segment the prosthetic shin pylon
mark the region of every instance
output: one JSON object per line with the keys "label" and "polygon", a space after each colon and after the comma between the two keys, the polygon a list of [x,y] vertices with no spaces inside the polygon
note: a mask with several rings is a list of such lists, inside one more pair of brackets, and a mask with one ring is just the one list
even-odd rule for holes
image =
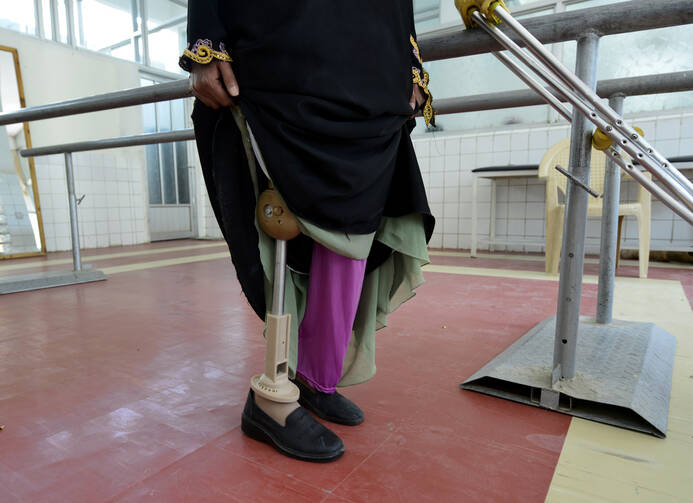
{"label": "prosthetic shin pylon", "polygon": [[255,393],[262,397],[275,402],[288,403],[297,401],[299,397],[299,389],[288,379],[289,343],[291,320],[291,315],[284,312],[284,295],[286,263],[286,240],[276,239],[276,245],[272,312],[266,314],[266,327],[265,334],[266,344],[265,367],[263,375],[256,375],[251,378],[251,387]]}

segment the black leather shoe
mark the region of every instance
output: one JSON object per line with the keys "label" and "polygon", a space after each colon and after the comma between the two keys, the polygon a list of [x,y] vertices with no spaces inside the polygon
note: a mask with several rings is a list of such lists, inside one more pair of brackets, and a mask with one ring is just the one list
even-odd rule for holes
{"label": "black leather shoe", "polygon": [[300,407],[293,411],[286,419],[286,425],[282,426],[263,411],[256,404],[254,398],[254,392],[250,390],[242,415],[242,431],[251,438],[267,443],[272,446],[284,455],[306,461],[319,462],[326,462],[335,460],[343,454],[345,449],[342,440],[335,434],[312,417],[304,408]]}
{"label": "black leather shoe", "polygon": [[314,390],[305,384],[299,379],[291,381],[298,386],[300,393],[299,404],[313,412],[319,417],[328,421],[344,425],[353,426],[360,424],[364,421],[364,413],[355,403],[337,392],[330,394]]}

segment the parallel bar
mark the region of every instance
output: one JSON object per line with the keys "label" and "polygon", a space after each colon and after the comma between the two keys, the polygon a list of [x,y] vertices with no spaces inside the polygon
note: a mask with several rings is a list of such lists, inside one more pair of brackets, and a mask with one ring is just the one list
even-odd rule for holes
{"label": "parallel bar", "polygon": [[156,133],[148,133],[137,135],[105,139],[91,140],[87,141],[64,144],[20,150],[21,157],[33,157],[57,154],[127,147],[192,140],[195,139],[194,129],[184,129],[170,132]]}
{"label": "parallel bar", "polygon": [[[612,311],[613,307],[615,274],[617,260],[618,238],[618,215],[620,196],[620,168],[612,159],[607,158],[605,171],[603,204],[602,209],[599,268],[598,294],[596,320],[599,324],[607,324],[612,322]],[[609,98],[609,106],[621,116],[623,112],[625,95],[617,94]]]}
{"label": "parallel bar", "polygon": [[[633,96],[688,91],[693,90],[693,71],[684,71],[668,73],[624,78],[610,79],[597,82],[597,94],[604,99],[617,94],[622,94],[626,96]],[[517,90],[451,98],[437,99],[435,105],[437,115],[531,106],[545,104],[545,100],[538,96],[534,90]],[[561,96],[556,96],[561,102],[566,102],[565,98]],[[546,91],[550,92],[551,88],[546,87]]]}
{"label": "parallel bar", "polygon": [[78,272],[82,270],[80,246],[79,241],[79,233],[77,207],[75,191],[72,155],[71,153],[65,153],[65,161],[66,175],[68,194],[71,234],[74,272]]}
{"label": "parallel bar", "polygon": [[[565,217],[564,221],[557,314],[552,373],[552,384],[565,379],[572,379],[574,375],[584,261],[584,255],[588,199],[588,194],[575,184],[568,184],[566,191]],[[588,120],[579,110],[575,108],[572,121],[569,169],[574,176],[589,185],[592,128]],[[576,74],[585,84],[593,89],[596,85],[597,60],[599,37],[595,32],[588,32],[578,42],[576,61]]]}
{"label": "parallel bar", "polygon": [[[690,0],[635,0],[628,2],[621,2],[604,6],[589,8],[530,18],[522,20],[522,25],[544,44],[575,40],[587,29],[593,30],[601,36],[682,25],[693,23],[693,7]],[[497,51],[503,48],[481,30],[465,30],[462,26],[419,35],[418,42],[424,61],[432,61]],[[514,33],[508,32],[514,41],[521,41]]]}
{"label": "parallel bar", "polygon": [[37,106],[0,114],[0,126],[16,123],[92,112],[170,100],[192,96],[192,84],[188,78],[176,81],[98,95],[51,104]]}

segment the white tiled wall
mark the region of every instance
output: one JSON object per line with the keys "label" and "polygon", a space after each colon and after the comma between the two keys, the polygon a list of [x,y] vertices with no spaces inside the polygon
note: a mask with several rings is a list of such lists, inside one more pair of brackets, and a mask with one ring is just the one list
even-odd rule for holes
{"label": "white tiled wall", "polygon": [[223,237],[212,208],[209,199],[197,156],[197,152],[195,150],[196,168],[195,172],[197,180],[196,187],[197,191],[196,193],[198,224],[198,233],[200,238],[205,239],[222,239]]}
{"label": "white tiled wall", "polygon": [[[437,220],[437,225],[430,246],[457,249],[469,249],[471,242],[471,211],[472,170],[479,167],[498,165],[538,164],[548,148],[558,141],[569,136],[569,125],[564,122],[555,125],[518,128],[508,127],[501,130],[479,132],[475,134],[433,133],[414,136],[414,143],[432,211]],[[496,207],[496,239],[508,241],[544,242],[544,183],[536,178],[502,179],[497,182]],[[693,155],[693,111],[687,110],[656,117],[650,116],[631,117],[632,122],[642,127],[649,141],[665,156]],[[691,249],[693,245],[693,229],[653,197],[651,249]],[[478,226],[479,238],[488,238],[490,211],[490,181],[483,179],[479,180]],[[600,219],[589,219],[587,229],[587,253],[599,252]],[[624,221],[623,248],[637,248],[637,228],[635,220],[628,217]],[[622,200],[636,200],[637,186],[632,182],[624,182],[622,189]],[[496,246],[495,250],[528,251],[543,251],[543,246],[521,245]],[[485,243],[480,243],[480,249],[488,248]],[[690,178],[693,169],[685,172]]]}
{"label": "white tiled wall", "polygon": [[[145,243],[149,241],[149,232],[147,222],[146,183],[144,176],[144,153],[139,147],[130,149],[99,151],[73,154],[76,197],[85,196],[78,208],[81,248],[90,248]],[[64,158],[60,155],[36,158],[36,169],[46,242],[47,251],[67,250],[71,248],[70,228]]]}

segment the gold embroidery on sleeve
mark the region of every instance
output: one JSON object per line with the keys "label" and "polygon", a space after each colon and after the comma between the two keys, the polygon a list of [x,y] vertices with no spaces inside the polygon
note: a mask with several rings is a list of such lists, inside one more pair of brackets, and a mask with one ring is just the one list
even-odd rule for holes
{"label": "gold embroidery on sleeve", "polygon": [[214,59],[231,62],[232,59],[225,48],[224,43],[219,43],[219,51],[213,49],[213,43],[207,39],[198,39],[192,48],[188,48],[183,52],[183,56],[201,64],[208,64]]}

